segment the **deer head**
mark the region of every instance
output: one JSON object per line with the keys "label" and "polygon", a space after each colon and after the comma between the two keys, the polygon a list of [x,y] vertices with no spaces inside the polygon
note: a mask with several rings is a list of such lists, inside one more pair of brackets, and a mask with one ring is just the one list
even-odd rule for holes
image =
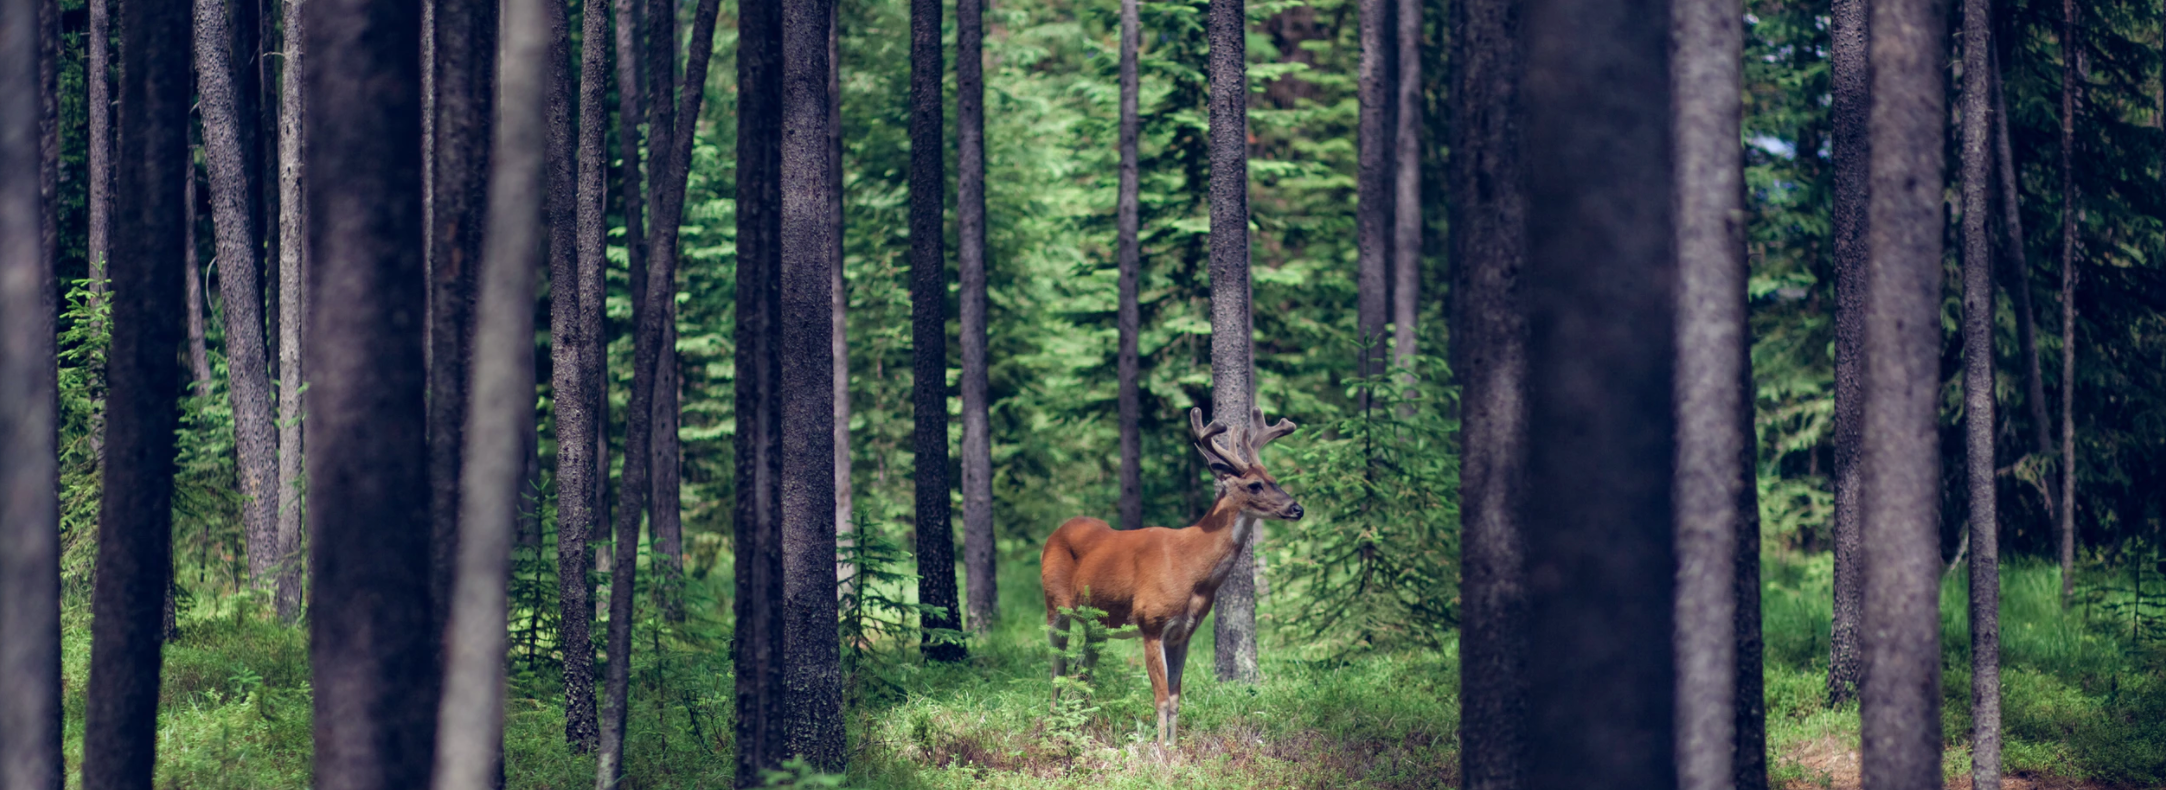
{"label": "deer head", "polygon": [[[1206,427],[1200,409],[1191,409],[1191,426],[1194,446],[1204,458],[1215,479],[1220,499],[1230,499],[1244,511],[1263,518],[1298,520],[1304,515],[1303,507],[1287,493],[1261,464],[1258,451],[1272,441],[1293,431],[1299,426],[1283,418],[1275,424],[1267,424],[1260,409],[1252,411],[1248,424],[1236,432],[1216,419]],[[1231,448],[1221,439],[1231,439]]]}

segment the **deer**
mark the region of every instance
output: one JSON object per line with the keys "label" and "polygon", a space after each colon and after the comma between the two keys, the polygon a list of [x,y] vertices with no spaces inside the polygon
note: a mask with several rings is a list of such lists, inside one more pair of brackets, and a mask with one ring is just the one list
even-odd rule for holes
{"label": "deer", "polygon": [[1215,479],[1216,499],[1200,521],[1186,528],[1153,527],[1117,532],[1101,519],[1079,516],[1062,523],[1047,541],[1040,560],[1049,637],[1053,650],[1054,705],[1058,706],[1058,679],[1064,675],[1071,610],[1082,604],[1104,611],[1101,621],[1109,630],[1135,626],[1135,631],[1115,638],[1139,637],[1156,704],[1159,748],[1163,749],[1175,743],[1184,666],[1192,633],[1210,611],[1217,595],[1263,519],[1299,520],[1304,509],[1261,464],[1257,451],[1298,427],[1289,419],[1266,425],[1261,410],[1254,410],[1238,431],[1217,420],[1205,426],[1200,408],[1190,410],[1191,439]]}

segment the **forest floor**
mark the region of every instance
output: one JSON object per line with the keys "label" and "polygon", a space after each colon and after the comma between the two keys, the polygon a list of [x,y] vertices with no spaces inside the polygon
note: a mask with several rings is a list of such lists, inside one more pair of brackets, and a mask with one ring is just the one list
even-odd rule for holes
{"label": "forest floor", "polygon": [[[851,788],[1088,788],[1199,787],[1427,788],[1457,784],[1457,650],[1373,652],[1312,661],[1294,658],[1302,647],[1266,644],[1263,683],[1222,685],[1215,679],[1208,623],[1192,647],[1177,749],[1157,751],[1152,703],[1136,640],[1112,641],[1102,656],[1092,710],[1053,716],[1035,564],[1017,561],[1003,570],[1004,621],[959,665],[927,665],[901,645],[866,644],[850,715]],[[2166,788],[2166,650],[2135,647],[2094,609],[2061,614],[2056,568],[2016,562],[2003,577],[2005,788]],[[166,648],[159,730],[158,786],[196,788],[299,788],[308,786],[311,755],[306,629],[275,624],[252,597],[204,595],[182,615],[183,637]],[[729,671],[725,563],[687,589],[693,620],[673,627],[642,619],[627,759],[631,788],[727,787],[731,773]],[[1776,786],[1791,789],[1856,787],[1856,707],[1824,704],[1828,559],[1769,557],[1766,576],[1767,683],[1771,770]],[[507,722],[507,788],[591,788],[593,759],[563,749],[561,695],[553,667],[515,659]],[[1962,576],[1944,585],[1943,723],[1950,787],[1968,787],[1968,642]],[[86,604],[69,604],[64,643],[69,765],[78,771],[89,636]],[[800,786],[831,786],[843,777],[797,777]]]}

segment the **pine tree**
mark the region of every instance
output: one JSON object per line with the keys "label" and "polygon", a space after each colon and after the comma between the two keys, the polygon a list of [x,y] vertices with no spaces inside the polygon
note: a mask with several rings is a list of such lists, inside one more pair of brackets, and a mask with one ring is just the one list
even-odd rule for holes
{"label": "pine tree", "polygon": [[1859,460],[1864,402],[1864,318],[1868,217],[1870,143],[1867,122],[1871,90],[1867,51],[1867,6],[1864,0],[1834,0],[1831,12],[1830,52],[1833,188],[1831,212],[1836,301],[1834,321],[1835,346],[1833,444],[1834,484],[1832,616],[1828,686],[1831,705],[1853,699],[1865,676],[1860,631],[1864,605],[1863,539],[1861,533]]}
{"label": "pine tree", "polygon": [[942,122],[941,3],[937,0],[911,0],[911,31],[909,223],[911,274],[914,441],[915,514],[919,601],[941,612],[924,616],[925,656],[938,661],[959,661],[964,655],[962,645],[935,634],[934,629],[957,630],[963,625],[956,587],[948,466],[946,316],[946,287],[943,227],[946,182]]}
{"label": "pine tree", "polygon": [[301,614],[300,538],[303,519],[303,352],[303,329],[306,322],[306,216],[302,186],[305,163],[302,142],[304,102],[305,24],[299,0],[281,2],[285,29],[279,103],[279,293],[279,453],[276,592],[276,608],[280,618],[293,623]]}
{"label": "pine tree", "polygon": [[962,372],[960,381],[963,426],[962,449],[962,496],[964,508],[964,546],[969,628],[976,633],[986,633],[998,617],[995,534],[993,521],[987,357],[987,314],[983,54],[983,0],[958,0],[957,106],[959,150],[958,206]]}
{"label": "pine tree", "polygon": [[1972,781],[1977,790],[1998,790],[2000,781],[1999,582],[1998,552],[1999,538],[1994,467],[1993,312],[1993,265],[1988,237],[1990,128],[1989,8],[1989,0],[1964,0],[1961,32],[1963,73],[1961,101],[1961,222],[1963,277],[1964,418],[1966,471],[1969,500],[1972,758]]}
{"label": "pine tree", "polygon": [[788,753],[790,727],[785,720],[783,574],[781,462],[782,456],[779,337],[782,191],[780,181],[783,97],[782,10],[777,4],[757,3],[740,7],[737,61],[737,241],[734,409],[739,427],[735,435],[735,629],[734,633],[736,786],[762,786],[762,771],[778,768]]}
{"label": "pine tree", "polygon": [[[1248,235],[1247,98],[1245,58],[1246,0],[1212,0],[1207,14],[1209,94],[1211,353],[1213,419],[1251,413],[1255,398]],[[1256,619],[1258,536],[1248,546],[1237,549],[1237,559],[1215,602],[1215,671],[1221,680],[1255,682],[1259,679]]]}
{"label": "pine tree", "polygon": [[1118,146],[1119,168],[1116,203],[1118,286],[1117,322],[1119,335],[1117,354],[1119,441],[1119,527],[1125,530],[1142,529],[1140,418],[1141,414],[1139,349],[1140,317],[1138,294],[1141,267],[1139,238],[1138,105],[1139,97],[1138,50],[1140,42],[1139,0],[1122,0],[1119,81],[1120,85]]}
{"label": "pine tree", "polygon": [[2079,101],[2079,85],[2082,78],[2082,47],[2078,33],[2078,10],[2074,0],[2063,0],[2061,35],[2061,68],[2062,80],[2060,124],[2061,214],[2061,300],[2062,314],[2061,419],[2061,445],[2058,526],[2063,608],[2068,606],[2073,594],[2075,539],[2075,481],[2074,402],[2077,349],[2075,339],[2075,295],[2079,221],[2082,202],[2074,170],[2075,118]]}

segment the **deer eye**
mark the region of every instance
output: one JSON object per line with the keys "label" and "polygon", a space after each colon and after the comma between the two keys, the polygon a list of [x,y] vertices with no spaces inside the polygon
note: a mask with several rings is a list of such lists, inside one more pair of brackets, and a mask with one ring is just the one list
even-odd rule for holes
{"label": "deer eye", "polygon": [[1260,493],[1262,489],[1261,483],[1257,482],[1250,482],[1247,487],[1251,493]]}

